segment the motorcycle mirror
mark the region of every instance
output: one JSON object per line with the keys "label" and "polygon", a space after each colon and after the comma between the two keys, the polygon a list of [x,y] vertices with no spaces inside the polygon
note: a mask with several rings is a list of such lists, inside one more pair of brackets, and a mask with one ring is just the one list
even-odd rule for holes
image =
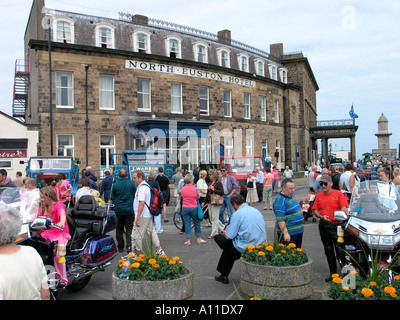
{"label": "motorcycle mirror", "polygon": [[45,217],[38,217],[34,219],[31,225],[31,229],[36,231],[39,230],[44,230],[49,228],[51,223],[50,220]]}
{"label": "motorcycle mirror", "polygon": [[341,221],[343,221],[347,219],[348,218],[345,212],[341,210],[339,210],[334,212],[334,219]]}

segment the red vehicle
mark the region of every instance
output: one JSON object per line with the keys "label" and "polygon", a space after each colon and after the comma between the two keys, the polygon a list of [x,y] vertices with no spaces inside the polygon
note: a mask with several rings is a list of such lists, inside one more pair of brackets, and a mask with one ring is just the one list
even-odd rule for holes
{"label": "red vehicle", "polygon": [[228,156],[220,157],[220,165],[227,165],[228,174],[236,178],[240,187],[240,193],[247,193],[246,184],[247,186],[247,173],[251,171],[253,176],[256,175],[255,171],[256,167],[260,167],[260,171],[264,171],[265,165],[264,157],[255,155],[257,156]]}

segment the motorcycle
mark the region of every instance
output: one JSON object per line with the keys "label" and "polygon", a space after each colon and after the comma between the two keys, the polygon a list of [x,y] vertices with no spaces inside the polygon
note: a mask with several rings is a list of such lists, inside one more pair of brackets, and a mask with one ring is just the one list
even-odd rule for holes
{"label": "motorcycle", "polygon": [[64,251],[63,259],[65,259],[68,282],[65,286],[60,283],[60,274],[55,272],[54,259],[57,248],[57,244],[41,237],[39,232],[55,226],[49,217],[36,217],[39,206],[40,194],[38,189],[28,192],[24,192],[18,188],[4,188],[0,193],[0,206],[5,205],[17,208],[23,217],[23,225],[16,243],[20,245],[32,246],[40,255],[47,270],[49,287],[52,299],[56,298],[58,290],[65,288],[75,292],[84,288],[90,280],[93,274],[102,271],[111,264],[111,261],[118,253],[114,237],[106,234],[116,228],[117,220],[116,216],[109,205],[100,207],[94,197],[90,195],[81,196],[73,208],[67,208],[67,221],[71,238],[68,242]]}
{"label": "motorcycle", "polygon": [[393,184],[380,181],[367,181],[361,182],[359,186],[354,188],[349,208],[349,217],[342,211],[335,211],[335,219],[343,221],[341,225],[338,229],[338,238],[339,246],[344,252],[345,260],[340,262],[342,269],[347,270],[346,266],[350,266],[358,271],[362,277],[366,277],[376,272],[380,272],[385,271],[389,278],[400,271],[399,257],[398,252],[400,248],[400,196],[398,190]]}

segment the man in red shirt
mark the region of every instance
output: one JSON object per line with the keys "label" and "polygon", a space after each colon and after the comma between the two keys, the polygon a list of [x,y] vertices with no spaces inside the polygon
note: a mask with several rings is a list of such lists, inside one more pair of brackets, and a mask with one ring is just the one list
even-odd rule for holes
{"label": "man in red shirt", "polygon": [[332,178],[327,174],[323,174],[320,180],[320,184],[322,188],[322,192],[318,193],[315,199],[313,207],[314,213],[316,217],[320,218],[319,227],[320,236],[322,241],[330,272],[330,276],[325,281],[331,281],[331,275],[337,272],[337,263],[336,259],[341,260],[344,258],[344,254],[337,244],[337,228],[341,222],[334,219],[334,212],[338,210],[343,210],[348,216],[348,209],[347,211],[348,202],[343,193],[338,190],[332,189]]}

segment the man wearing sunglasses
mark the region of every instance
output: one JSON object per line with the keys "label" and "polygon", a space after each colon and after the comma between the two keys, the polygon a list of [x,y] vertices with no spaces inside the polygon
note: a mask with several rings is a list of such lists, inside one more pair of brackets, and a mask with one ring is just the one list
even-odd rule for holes
{"label": "man wearing sunglasses", "polygon": [[315,199],[313,207],[314,213],[316,217],[320,218],[319,227],[320,236],[322,241],[330,272],[330,276],[325,280],[328,281],[332,280],[331,275],[337,272],[337,263],[336,259],[341,260],[344,258],[343,253],[337,244],[337,228],[341,222],[334,219],[334,212],[338,210],[343,210],[348,216],[348,201],[342,192],[338,190],[332,189],[332,178],[327,174],[323,174],[319,183],[322,189],[322,192],[318,193]]}

